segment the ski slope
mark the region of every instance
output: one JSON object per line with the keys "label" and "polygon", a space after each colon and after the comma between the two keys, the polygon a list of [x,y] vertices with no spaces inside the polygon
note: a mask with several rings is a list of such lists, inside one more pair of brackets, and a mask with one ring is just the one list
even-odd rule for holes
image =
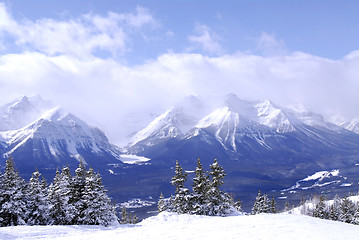
{"label": "ski slope", "polygon": [[121,225],[109,227],[93,226],[28,226],[8,227],[0,228],[0,239],[8,240],[15,239],[64,239],[68,240],[91,239],[104,239],[108,240],[115,239],[144,239],[148,240],[155,239],[192,239],[244,239],[248,240],[269,239],[273,239],[277,240],[284,239],[318,240],[343,239],[358,239],[359,233],[359,226],[305,216],[290,214],[264,214],[248,216],[212,217],[204,216],[182,215],[164,212],[157,216],[146,219],[135,225]]}

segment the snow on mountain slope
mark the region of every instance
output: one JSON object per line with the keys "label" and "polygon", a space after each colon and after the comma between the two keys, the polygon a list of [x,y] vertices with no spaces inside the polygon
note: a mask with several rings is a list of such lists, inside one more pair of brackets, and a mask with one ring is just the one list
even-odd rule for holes
{"label": "snow on mountain slope", "polygon": [[[248,142],[248,138],[252,140],[266,149],[272,149],[276,144],[278,149],[283,141],[286,133],[300,133],[305,135],[311,139],[329,146],[333,144],[332,140],[327,138],[323,134],[332,134],[343,133],[344,129],[333,124],[325,122],[321,115],[305,111],[296,111],[279,107],[268,100],[262,101],[247,101],[240,99],[235,94],[231,94],[226,97],[223,105],[199,121],[194,127],[196,129],[186,134],[186,139],[190,139],[199,135],[199,129],[206,129],[205,132],[213,134],[218,141],[225,148],[234,151],[238,151],[238,146],[244,141]],[[283,139],[278,142],[279,137]]]}
{"label": "snow on mountain slope", "polygon": [[[203,102],[195,96],[189,96],[172,108],[156,118],[146,127],[140,131],[132,137],[130,142],[129,147],[133,146],[138,143],[146,139],[151,138],[163,139],[180,137],[190,129],[202,116],[205,109]],[[152,145],[149,141],[146,145]]]}
{"label": "snow on mountain slope", "polygon": [[1,134],[9,146],[5,155],[11,154],[24,145],[30,139],[42,142],[43,145],[49,148],[50,153],[56,158],[66,154],[79,160],[83,160],[78,150],[81,149],[87,150],[93,153],[99,153],[104,151],[110,154],[116,158],[120,159],[119,155],[120,151],[114,146],[109,143],[105,135],[98,129],[89,127],[86,123],[73,115],[58,107],[57,107],[46,112],[38,119],[32,123],[20,129],[3,132]]}
{"label": "snow on mountain slope", "polygon": [[48,101],[44,101],[40,96],[34,96],[30,97],[24,96],[1,107],[0,108],[0,131],[5,131],[18,129],[27,125],[34,121],[38,118],[45,112],[49,110],[53,107],[52,103]]}
{"label": "snow on mountain slope", "polygon": [[355,118],[357,119],[354,119],[350,121],[345,122],[339,125],[342,127],[349,130],[354,132],[358,134],[359,134],[359,118]]}
{"label": "snow on mountain slope", "polygon": [[302,190],[306,190],[316,188],[318,189],[332,184],[339,184],[346,180],[347,178],[340,175],[339,176],[340,170],[336,169],[329,171],[320,171],[313,173],[315,174],[310,175],[305,178],[298,181],[297,181],[295,185],[289,188],[282,191],[283,192]]}
{"label": "snow on mountain slope", "polygon": [[265,126],[272,130],[274,130],[279,133],[292,132],[304,128],[300,126],[306,125],[316,127],[321,127],[333,131],[340,131],[341,128],[332,124],[326,123],[321,115],[305,111],[299,112],[284,108],[279,107],[268,100],[262,101],[246,101],[238,98],[236,95],[231,94],[226,97],[224,105],[216,109],[210,114],[199,121],[194,127],[197,128],[206,128],[211,126],[215,126],[220,128],[226,124],[223,124],[229,120],[236,122],[232,125],[238,126],[239,128],[248,127],[249,124],[257,127],[261,125]]}
{"label": "snow on mountain slope", "polygon": [[356,225],[293,214],[265,214],[245,216],[215,217],[188,215],[184,215],[164,212],[156,216],[146,219],[139,223],[134,225],[122,225],[109,227],[97,226],[28,226],[4,227],[0,229],[0,239],[64,239],[68,240],[93,239],[145,239],[149,240],[156,239],[179,239],[183,240],[204,239],[243,239],[250,240],[254,239],[273,240],[301,239],[302,240],[319,240],[356,239],[359,233],[359,229]]}

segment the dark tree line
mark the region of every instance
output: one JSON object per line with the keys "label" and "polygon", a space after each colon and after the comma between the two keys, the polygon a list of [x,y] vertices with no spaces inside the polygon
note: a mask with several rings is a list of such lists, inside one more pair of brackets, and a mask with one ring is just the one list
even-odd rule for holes
{"label": "dark tree line", "polygon": [[70,169],[66,166],[60,171],[58,169],[52,183],[48,186],[46,182],[37,169],[28,182],[21,178],[14,167],[14,163],[11,157],[6,162],[6,167],[4,172],[0,177],[0,226],[33,225],[107,225],[117,221],[116,211],[102,184],[101,176],[91,168],[87,170],[81,162],[75,171],[75,175],[71,176]]}
{"label": "dark tree line", "polygon": [[192,192],[184,186],[187,179],[187,175],[177,161],[175,168],[175,174],[172,179],[171,183],[175,188],[175,195],[170,197],[169,199],[165,199],[161,193],[161,195],[158,204],[158,209],[160,212],[165,210],[180,213],[184,213],[202,215],[225,215],[233,212],[236,206],[240,208],[240,203],[235,204],[231,196],[227,193],[221,190],[220,187],[224,182],[225,173],[222,167],[218,163],[216,159],[215,159],[213,164],[210,165],[210,171],[206,172],[203,168],[199,159],[198,159],[192,186]]}

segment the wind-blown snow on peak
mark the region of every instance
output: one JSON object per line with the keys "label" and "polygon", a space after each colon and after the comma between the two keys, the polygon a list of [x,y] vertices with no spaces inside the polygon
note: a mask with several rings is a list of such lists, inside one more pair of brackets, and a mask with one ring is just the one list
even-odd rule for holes
{"label": "wind-blown snow on peak", "polygon": [[39,118],[43,113],[47,111],[53,107],[52,103],[48,101],[44,101],[40,96],[33,96],[31,97],[23,96],[5,105],[0,108],[0,131],[5,131],[18,129],[27,125]]}

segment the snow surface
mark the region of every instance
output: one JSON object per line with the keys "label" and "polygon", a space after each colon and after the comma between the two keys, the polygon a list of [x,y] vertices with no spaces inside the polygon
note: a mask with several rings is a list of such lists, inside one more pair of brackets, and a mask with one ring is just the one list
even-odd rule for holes
{"label": "snow surface", "polygon": [[163,239],[244,239],[249,240],[256,239],[274,239],[279,240],[283,239],[320,240],[324,239],[328,240],[335,239],[357,239],[359,234],[359,227],[355,225],[293,214],[264,214],[247,216],[212,217],[204,216],[182,215],[164,212],[157,216],[146,219],[135,225],[122,225],[110,227],[94,226],[29,226],[7,227],[0,228],[0,239],[8,240],[15,239],[64,239],[68,240],[91,239],[127,239],[125,240],[138,239],[154,240]]}
{"label": "snow surface", "polygon": [[[294,185],[289,188],[282,190],[282,192],[286,192],[288,191],[290,192],[296,189],[308,190],[313,188],[326,186],[332,184],[338,184],[345,180],[347,178],[339,175],[340,171],[339,169],[333,169],[335,170],[327,171],[320,171],[313,173],[315,174],[310,175],[303,179],[297,181],[295,185]],[[342,187],[352,186],[347,183],[343,185],[339,185]],[[334,181],[333,177],[335,177]]]}
{"label": "snow surface", "polygon": [[151,159],[141,156],[134,155],[128,154],[122,154],[120,155],[120,159],[123,163],[130,164],[139,164],[147,162],[151,160]]}
{"label": "snow surface", "polygon": [[124,202],[118,205],[122,208],[123,207],[124,207],[128,209],[140,208],[145,207],[152,206],[157,204],[157,202],[150,200],[152,199],[148,200],[138,198],[134,198],[126,202]]}
{"label": "snow surface", "polygon": [[299,181],[307,181],[319,179],[323,179],[323,178],[331,176],[329,175],[334,176],[338,176],[339,172],[339,170],[334,170],[330,172],[326,171],[321,171],[314,173],[314,174],[307,177]]}

